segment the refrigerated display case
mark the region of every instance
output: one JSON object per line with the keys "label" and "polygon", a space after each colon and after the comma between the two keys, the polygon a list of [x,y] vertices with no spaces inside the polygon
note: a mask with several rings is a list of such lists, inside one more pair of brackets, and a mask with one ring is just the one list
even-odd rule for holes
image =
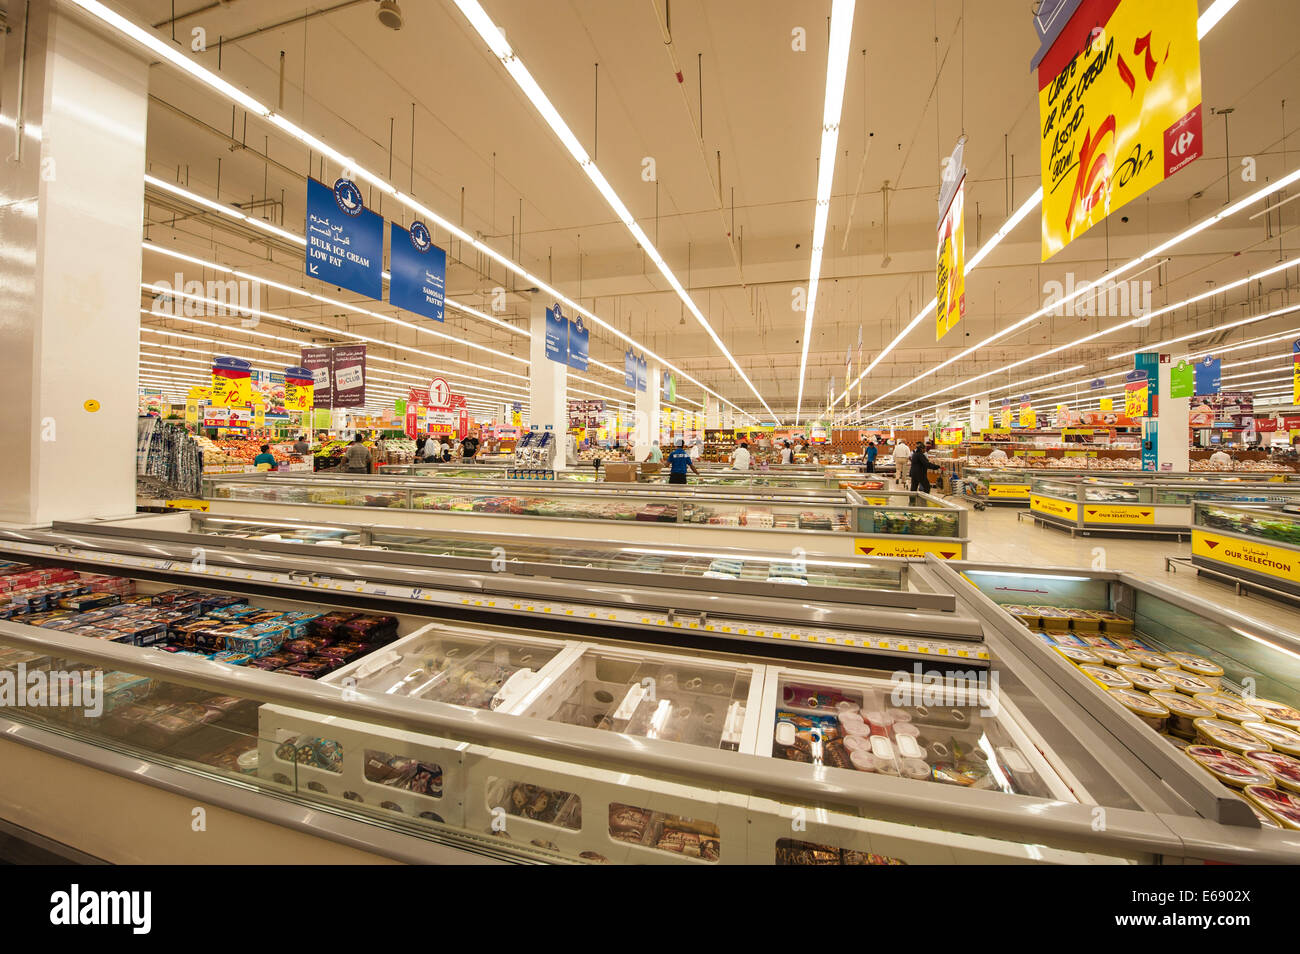
{"label": "refrigerated display case", "polygon": [[1245,504],[1234,505],[1197,501],[1194,506],[1194,524],[1192,528],[1192,562],[1199,570],[1234,581],[1239,589],[1256,589],[1300,601],[1300,498],[1293,503]]}
{"label": "refrigerated display case", "polygon": [[1030,496],[1031,475],[1022,469],[1008,468],[998,469],[966,468],[962,477],[966,482],[968,495],[983,502],[1017,505],[1027,504]]}
{"label": "refrigerated display case", "polygon": [[1067,568],[1026,569],[964,562],[934,569],[940,574],[961,577],[1018,624],[1013,631],[1014,650],[1031,659],[1064,691],[1088,707],[1097,704],[1113,734],[1130,742],[1156,740],[1161,748],[1155,755],[1171,782],[1189,775],[1207,790],[1188,795],[1204,817],[1228,817],[1249,810],[1267,827],[1300,828],[1274,812],[1242,798],[1242,788],[1253,783],[1290,792],[1300,780],[1300,656],[1300,636],[1188,597],[1177,591],[1121,573]]}
{"label": "refrigerated display case", "polygon": [[[431,612],[447,605],[423,598],[432,571],[374,561],[376,551],[336,548],[328,561],[265,551],[212,549],[198,562],[189,541],[113,539],[72,527],[0,534],[0,554],[128,576],[141,596],[179,585],[244,596],[272,610],[391,612],[402,638],[316,680],[0,621],[0,667],[110,672],[127,719],[80,719],[74,708],[8,707],[0,715],[0,758],[59,770],[4,773],[0,792],[29,828],[64,834],[65,812],[103,791],[79,780],[106,773],[128,787],[116,824],[98,837],[105,853],[168,851],[146,823],[166,790],[238,816],[401,861],[501,860],[518,862],[763,863],[1300,861],[1300,842],[1291,833],[1262,829],[1252,812],[1223,810],[1200,775],[1163,765],[1159,738],[1119,738],[1103,699],[1063,692],[1025,652],[1015,623],[933,559],[913,571],[942,583],[947,604],[897,611],[894,601],[926,595],[868,591],[861,608],[807,606],[807,625],[789,626],[790,603],[750,601],[746,623],[784,630],[781,656],[751,654],[752,643],[706,644],[687,626],[641,624],[661,609],[652,590],[623,591],[625,614],[609,618],[593,587],[564,580],[567,609],[539,598],[527,616],[486,602],[459,619]],[[869,620],[883,620],[928,646],[876,645]],[[858,642],[861,650],[826,658],[829,635]],[[844,764],[840,753],[870,746],[871,768]],[[1182,607],[1200,622],[1216,611],[1185,598]],[[175,732],[158,732],[146,714],[157,710]],[[808,759],[780,757],[777,745],[806,752]],[[648,644],[656,628],[677,642]],[[600,625],[579,629],[590,612]]]}
{"label": "refrigerated display case", "polygon": [[1032,480],[1030,512],[1036,522],[1068,529],[1073,533],[1126,531],[1150,534],[1169,534],[1180,537],[1192,535],[1193,504],[1198,501],[1279,505],[1292,501],[1300,503],[1300,486],[1291,483],[1204,478],[1182,480],[1109,478],[1064,479],[1035,476]]}
{"label": "refrigerated display case", "polygon": [[[788,473],[762,470],[746,471],[711,469],[697,464],[701,474],[688,474],[688,486],[737,488],[836,489],[843,483],[876,485],[870,489],[883,489],[883,482],[866,479],[858,472],[827,468]],[[473,466],[457,466],[448,464],[416,463],[378,465],[378,475],[416,477],[428,479],[469,480],[499,483],[515,487],[535,484],[540,481],[533,479],[517,480],[509,477],[510,469],[505,467]],[[546,482],[586,484],[603,482],[601,472],[591,466],[549,471]],[[642,482],[654,486],[667,485],[667,473],[662,473]]]}
{"label": "refrigerated display case", "polygon": [[931,552],[955,559],[966,552],[966,511],[928,495],[894,491],[740,489],[602,484],[583,487],[537,486],[524,493],[512,486],[498,493],[473,481],[455,485],[414,478],[316,477],[308,479],[266,474],[234,478],[213,478],[204,484],[210,513],[335,520],[343,507],[384,509],[386,518],[416,529],[438,530],[472,528],[516,534],[535,523],[537,536],[576,537],[599,531],[602,540],[744,547],[834,555],[916,556]]}

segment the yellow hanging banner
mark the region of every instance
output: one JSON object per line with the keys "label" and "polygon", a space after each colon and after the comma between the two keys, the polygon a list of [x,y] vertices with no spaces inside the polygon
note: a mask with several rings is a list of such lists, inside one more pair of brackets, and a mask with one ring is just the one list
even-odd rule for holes
{"label": "yellow hanging banner", "polygon": [[1044,261],[1113,212],[1188,165],[1203,153],[1197,0],[1083,0],[1038,65],[1042,194],[1042,257]]}
{"label": "yellow hanging banner", "polygon": [[940,205],[937,232],[936,297],[936,341],[940,340],[964,318],[965,307],[964,190],[965,169],[963,165],[964,137],[958,143],[952,155],[945,160],[941,175]]}

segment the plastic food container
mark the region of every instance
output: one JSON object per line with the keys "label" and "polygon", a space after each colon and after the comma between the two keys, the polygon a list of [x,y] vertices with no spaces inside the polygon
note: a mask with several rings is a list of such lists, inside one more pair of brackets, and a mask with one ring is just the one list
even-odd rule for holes
{"label": "plastic food container", "polygon": [[1170,714],[1169,709],[1146,693],[1128,689],[1116,689],[1110,691],[1110,696],[1157,731],[1162,731]]}
{"label": "plastic food container", "polygon": [[1194,724],[1196,729],[1198,742],[1227,749],[1239,754],[1261,748],[1271,749],[1271,744],[1262,742],[1258,737],[1246,731],[1239,725],[1221,720],[1204,718],[1195,720]]}
{"label": "plastic food container", "polygon": [[1252,811],[1259,822],[1262,828],[1277,829],[1282,829],[1283,827],[1277,819],[1263,810],[1240,791],[1233,790],[1234,794],[1249,806]]}
{"label": "plastic food container", "polygon": [[1173,666],[1160,668],[1156,671],[1164,678],[1178,691],[1187,695],[1194,696],[1200,694],[1213,694],[1215,689],[1199,677]]}
{"label": "plastic food container", "polygon": [[1300,734],[1284,726],[1275,725],[1262,721],[1246,721],[1241,724],[1241,728],[1252,735],[1258,738],[1273,749],[1290,756],[1300,756]]}
{"label": "plastic food container", "polygon": [[900,774],[904,777],[913,779],[924,780],[929,779],[931,773],[930,766],[924,761],[918,758],[907,758],[902,761],[900,768]]}
{"label": "plastic food container", "polygon": [[1285,791],[1258,785],[1252,785],[1245,788],[1245,795],[1255,804],[1268,814],[1273,817],[1285,828],[1293,830],[1300,830],[1300,796]]}
{"label": "plastic food container", "polygon": [[1236,788],[1243,788],[1248,785],[1273,786],[1273,776],[1267,771],[1242,756],[1219,747],[1204,745],[1191,745],[1184,750],[1187,755],[1223,783]]}
{"label": "plastic food container", "polygon": [[1272,775],[1277,786],[1293,792],[1300,793],[1300,760],[1290,755],[1263,749],[1257,749],[1245,753],[1246,758]]}
{"label": "plastic food container", "polygon": [[925,751],[919,744],[914,737],[906,735],[898,735],[896,738],[896,744],[899,756],[905,760],[918,760],[924,757]]}
{"label": "plastic food container", "polygon": [[1147,692],[1160,691],[1174,691],[1172,685],[1158,673],[1138,665],[1118,665],[1115,670],[1121,675],[1130,680],[1134,688]]}
{"label": "plastic food container", "polygon": [[1191,653],[1175,652],[1169,652],[1168,656],[1178,667],[1199,677],[1217,688],[1224,673],[1222,667],[1203,657]]}
{"label": "plastic food container", "polygon": [[1214,713],[1191,697],[1181,693],[1170,687],[1164,690],[1150,692],[1151,696],[1169,709],[1171,715],[1167,727],[1169,732],[1185,739],[1194,739],[1198,733],[1194,722],[1199,719],[1214,719]]}
{"label": "plastic food container", "polygon": [[1077,665],[1100,665],[1104,663],[1101,658],[1094,650],[1060,645],[1054,647],[1056,651]]}
{"label": "plastic food container", "polygon": [[1167,656],[1147,650],[1137,649],[1129,649],[1128,653],[1137,663],[1145,668],[1156,670],[1167,668],[1176,668],[1174,661]]}
{"label": "plastic food container", "polygon": [[844,737],[843,742],[845,748],[851,754],[858,751],[871,752],[871,747],[870,736],[862,735],[848,735]]}
{"label": "plastic food container", "polygon": [[240,772],[244,774],[256,774],[259,763],[258,749],[251,749],[240,754],[237,758],[237,765]]}
{"label": "plastic food container", "polygon": [[1269,700],[1251,699],[1248,704],[1253,709],[1260,713],[1266,721],[1300,731],[1300,711],[1291,706]]}
{"label": "plastic food container", "polygon": [[1214,712],[1216,718],[1237,723],[1241,723],[1249,721],[1261,721],[1259,713],[1240,702],[1231,698],[1216,694],[1196,694],[1193,698]]}
{"label": "plastic food container", "polygon": [[863,749],[854,749],[849,752],[850,761],[854,768],[861,771],[870,772],[877,772],[877,762],[874,756],[870,751]]}
{"label": "plastic food container", "polygon": [[1121,650],[1095,646],[1091,651],[1106,665],[1114,667],[1128,666],[1138,668],[1131,655]]}
{"label": "plastic food container", "polygon": [[1097,665],[1085,665],[1079,666],[1079,671],[1105,689],[1111,690],[1120,689],[1128,689],[1132,687],[1132,682],[1113,669],[1099,664]]}

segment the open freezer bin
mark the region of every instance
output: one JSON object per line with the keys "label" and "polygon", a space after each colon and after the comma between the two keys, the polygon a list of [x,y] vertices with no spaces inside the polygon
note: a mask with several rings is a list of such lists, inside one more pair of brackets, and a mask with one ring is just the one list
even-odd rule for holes
{"label": "open freezer bin", "polygon": [[[1003,629],[1013,651],[1031,660],[1183,797],[1190,812],[1220,824],[1219,836],[1232,834],[1229,826],[1278,832],[1300,829],[1300,637],[1145,580],[1110,571],[961,564],[946,570],[959,572],[1011,624]],[[1002,640],[993,635],[989,647],[997,656]]]}
{"label": "open freezer bin", "polygon": [[[460,792],[464,783],[463,742],[266,704],[260,711],[259,776],[275,783],[359,804],[375,805],[394,812],[456,825],[464,824]],[[534,687],[551,679],[575,652],[573,643],[460,628],[452,629],[430,624],[376,653],[341,668],[320,680],[322,684],[339,686],[361,698],[397,698],[447,703],[472,709],[513,712]],[[445,790],[457,793],[456,798],[442,799]]]}

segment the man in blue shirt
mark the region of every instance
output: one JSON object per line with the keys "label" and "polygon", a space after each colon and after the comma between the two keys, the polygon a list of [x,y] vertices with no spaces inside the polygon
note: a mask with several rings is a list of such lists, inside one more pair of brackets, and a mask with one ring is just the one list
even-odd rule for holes
{"label": "man in blue shirt", "polygon": [[866,473],[874,473],[875,462],[878,455],[878,447],[873,437],[866,450]]}
{"label": "man in blue shirt", "polygon": [[689,452],[685,450],[683,440],[678,438],[673,449],[666,458],[671,468],[668,479],[669,484],[687,484],[687,467],[698,476],[699,472],[691,458]]}

